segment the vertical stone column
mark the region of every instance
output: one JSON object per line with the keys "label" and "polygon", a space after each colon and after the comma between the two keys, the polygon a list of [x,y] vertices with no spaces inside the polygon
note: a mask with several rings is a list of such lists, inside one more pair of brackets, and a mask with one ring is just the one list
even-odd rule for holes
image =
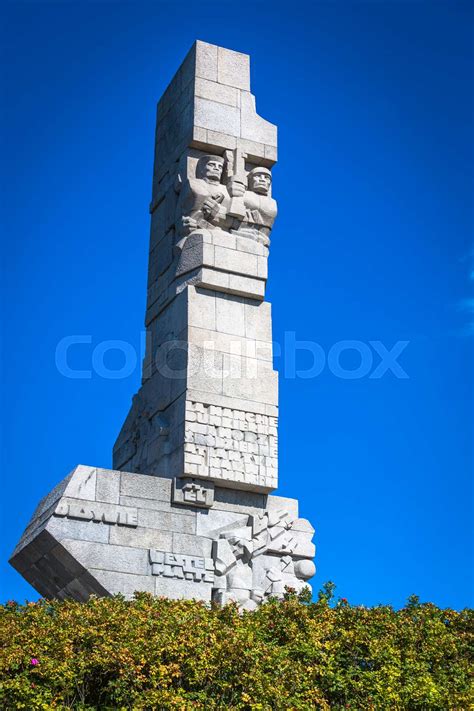
{"label": "vertical stone column", "polygon": [[114,447],[114,468],[167,477],[189,476],[212,480],[224,486],[268,492],[277,487],[277,426],[278,384],[272,361],[271,307],[264,299],[270,234],[277,209],[271,194],[271,169],[277,158],[277,128],[257,115],[254,96],[250,92],[249,56],[198,41],[192,48],[158,104],[152,198],[146,324],[148,338],[142,384]]}

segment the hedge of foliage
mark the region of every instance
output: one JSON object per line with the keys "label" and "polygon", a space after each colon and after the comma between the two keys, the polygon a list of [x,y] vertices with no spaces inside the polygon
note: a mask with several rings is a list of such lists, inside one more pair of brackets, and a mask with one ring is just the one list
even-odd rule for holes
{"label": "hedge of foliage", "polygon": [[195,601],[173,601],[139,593],[132,602],[122,598],[92,599],[87,603],[42,601],[21,606],[11,601],[0,607],[0,708],[5,709],[222,709],[275,710],[284,709],[463,710],[474,709],[473,689],[468,675],[472,671],[473,611],[442,610],[431,604],[420,604],[414,596],[399,612],[388,606],[369,608],[332,600],[332,586],[328,583],[314,604],[289,593],[284,601],[271,600],[254,613],[239,614],[233,605],[217,610]]}

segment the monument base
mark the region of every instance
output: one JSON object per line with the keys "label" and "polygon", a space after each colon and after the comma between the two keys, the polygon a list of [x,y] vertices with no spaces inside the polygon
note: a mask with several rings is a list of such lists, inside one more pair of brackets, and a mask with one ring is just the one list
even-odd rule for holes
{"label": "monument base", "polygon": [[9,561],[42,596],[49,598],[87,600],[90,595],[106,596],[120,593],[129,598],[136,591],[145,591],[158,596],[215,601],[222,604],[234,600],[243,609],[253,609],[266,597],[283,595],[286,587],[301,590],[315,571],[313,560],[315,549],[312,539],[314,530],[307,520],[298,518],[298,500],[216,486],[212,482],[189,478],[172,479],[79,465],[41,501]]}

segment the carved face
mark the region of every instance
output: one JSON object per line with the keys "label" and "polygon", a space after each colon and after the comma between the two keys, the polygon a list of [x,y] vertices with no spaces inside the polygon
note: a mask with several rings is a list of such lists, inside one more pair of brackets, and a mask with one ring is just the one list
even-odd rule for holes
{"label": "carved face", "polygon": [[223,163],[216,158],[209,158],[206,163],[204,171],[204,178],[213,182],[220,182],[223,170]]}
{"label": "carved face", "polygon": [[252,191],[262,195],[268,195],[271,185],[271,175],[264,171],[252,173],[249,177],[249,186]]}

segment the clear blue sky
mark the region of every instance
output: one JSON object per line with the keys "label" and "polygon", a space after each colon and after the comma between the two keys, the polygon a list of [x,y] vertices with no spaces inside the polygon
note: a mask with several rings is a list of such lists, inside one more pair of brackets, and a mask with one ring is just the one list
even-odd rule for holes
{"label": "clear blue sky", "polygon": [[[6,562],[38,500],[78,463],[110,467],[112,446],[139,383],[139,370],[124,379],[67,379],[54,367],[57,341],[70,334],[91,335],[92,345],[75,349],[74,367],[90,367],[91,352],[103,339],[123,339],[138,349],[144,316],[155,104],[196,37],[252,55],[252,85],[260,114],[279,125],[280,160],[273,174],[280,213],[272,237],[268,298],[273,304],[275,341],[283,342],[285,330],[295,332],[297,339],[316,341],[327,351],[338,340],[382,341],[389,350],[399,340],[410,342],[398,360],[410,378],[340,379],[327,369],[317,378],[280,378],[280,494],[299,497],[303,514],[315,524],[318,572],[313,585],[334,579],[340,595],[357,604],[391,603],[399,607],[412,592],[441,606],[461,607],[472,604],[472,533],[473,405],[473,106],[472,2],[208,2],[191,3],[19,2],[4,6],[3,47],[4,239],[8,263],[1,283],[5,296],[2,534],[0,541],[1,599],[37,599],[34,591]],[[346,352],[341,361],[346,368],[357,367],[356,353]],[[108,367],[120,368],[121,355],[109,353]],[[309,355],[298,354],[297,368],[310,367]]]}

